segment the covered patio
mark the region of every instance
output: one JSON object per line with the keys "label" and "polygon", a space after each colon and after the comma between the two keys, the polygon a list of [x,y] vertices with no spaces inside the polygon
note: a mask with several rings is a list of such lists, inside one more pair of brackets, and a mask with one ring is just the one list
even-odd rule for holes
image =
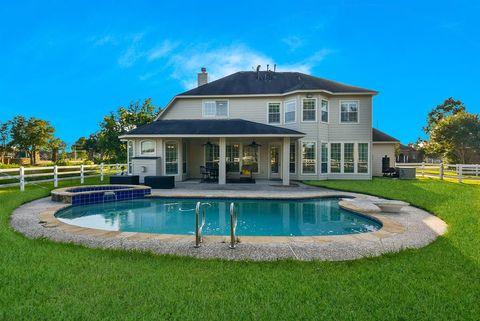
{"label": "covered patio", "polygon": [[[294,130],[237,119],[224,119],[196,120],[161,120],[140,127],[121,137],[128,142],[129,168],[131,173],[140,174],[151,171],[155,175],[166,175],[175,176],[176,181],[201,180],[205,182],[212,182],[224,185],[229,182],[253,183],[257,180],[275,180],[286,186],[290,185],[290,177],[297,164],[297,154],[296,141],[305,134]],[[156,159],[160,165],[154,165],[152,169],[147,168],[152,159]]]}

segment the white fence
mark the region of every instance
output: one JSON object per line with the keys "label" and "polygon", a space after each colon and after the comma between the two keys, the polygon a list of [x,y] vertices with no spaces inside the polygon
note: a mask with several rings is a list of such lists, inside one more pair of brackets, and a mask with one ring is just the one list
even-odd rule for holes
{"label": "white fence", "polygon": [[461,182],[464,180],[480,180],[480,164],[445,164],[441,163],[437,164],[429,163],[396,163],[394,167],[407,168],[416,168],[416,175],[422,177],[430,177],[442,179],[446,178],[455,179]]}
{"label": "white fence", "polygon": [[5,169],[0,169],[0,188],[14,186],[19,186],[21,191],[25,191],[25,184],[34,184],[46,182],[54,182],[54,187],[57,187],[60,180],[70,180],[79,179],[82,185],[84,182],[85,178],[94,177],[99,177],[102,182],[105,175],[110,175],[126,171],[127,164],[99,164],[97,165],[56,166],[42,167],[24,167]]}

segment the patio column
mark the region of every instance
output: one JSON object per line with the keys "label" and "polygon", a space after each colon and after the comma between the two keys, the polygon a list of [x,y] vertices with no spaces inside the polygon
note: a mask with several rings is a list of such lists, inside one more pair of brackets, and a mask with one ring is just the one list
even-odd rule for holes
{"label": "patio column", "polygon": [[283,185],[289,186],[290,184],[290,179],[289,177],[290,173],[289,169],[290,165],[289,166],[290,154],[290,137],[284,137],[283,141],[282,158],[282,181]]}
{"label": "patio column", "polygon": [[222,185],[226,184],[226,138],[219,138],[219,165],[218,170],[219,168],[218,184]]}

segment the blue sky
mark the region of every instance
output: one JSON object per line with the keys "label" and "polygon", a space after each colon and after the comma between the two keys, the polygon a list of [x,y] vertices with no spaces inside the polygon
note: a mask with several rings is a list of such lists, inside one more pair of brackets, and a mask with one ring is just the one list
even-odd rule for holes
{"label": "blue sky", "polygon": [[251,70],[252,66],[277,63],[278,70],[296,70],[339,81],[381,91],[374,99],[374,125],[406,143],[417,139],[425,122],[427,112],[445,99],[452,96],[465,102],[469,111],[478,113],[480,109],[480,28],[477,21],[480,11],[480,2],[476,1],[245,1],[189,1],[161,3],[157,1],[13,1],[0,5],[0,122],[19,114],[47,119],[57,128],[57,135],[71,144],[80,136],[96,131],[99,123],[105,114],[130,101],[152,97],[155,104],[165,106],[172,96],[194,85],[199,67],[206,66],[212,79],[240,70]]}

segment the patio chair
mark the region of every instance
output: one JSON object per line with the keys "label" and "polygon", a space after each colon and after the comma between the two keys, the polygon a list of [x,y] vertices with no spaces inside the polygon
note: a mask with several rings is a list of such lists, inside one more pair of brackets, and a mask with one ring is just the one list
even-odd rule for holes
{"label": "patio chair", "polygon": [[203,182],[210,181],[211,179],[210,175],[210,171],[207,170],[205,166],[200,166],[200,171],[202,176],[201,181]]}

